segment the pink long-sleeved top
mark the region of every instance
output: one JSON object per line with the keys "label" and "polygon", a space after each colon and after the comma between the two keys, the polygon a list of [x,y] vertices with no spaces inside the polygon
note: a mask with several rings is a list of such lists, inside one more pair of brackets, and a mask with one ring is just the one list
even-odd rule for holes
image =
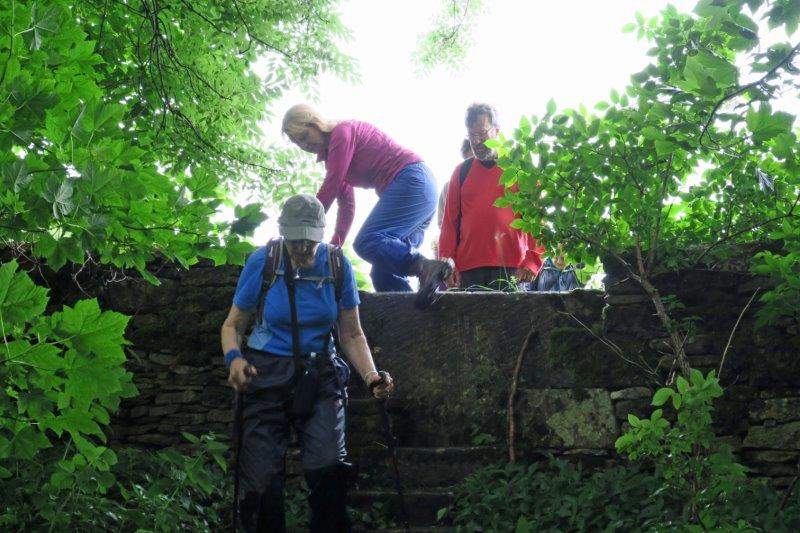
{"label": "pink long-sleeved top", "polygon": [[374,188],[379,197],[401,169],[407,165],[423,161],[418,155],[400,145],[383,132],[369,123],[353,120],[346,120],[337,124],[331,132],[328,149],[318,154],[317,160],[326,162],[326,176],[317,194],[318,198],[327,211],[336,199],[338,203],[338,209],[334,235],[331,242],[340,246],[345,240],[353,221],[355,206],[353,187]]}

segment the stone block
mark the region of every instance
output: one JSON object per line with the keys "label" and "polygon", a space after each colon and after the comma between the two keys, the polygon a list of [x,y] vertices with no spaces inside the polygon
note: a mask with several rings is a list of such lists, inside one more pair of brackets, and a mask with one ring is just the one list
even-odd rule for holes
{"label": "stone block", "polygon": [[788,463],[795,464],[797,461],[800,455],[796,452],[769,450],[756,450],[746,452],[744,456],[748,462],[771,463]]}
{"label": "stone block", "polygon": [[610,392],[611,401],[622,400],[650,399],[654,393],[650,388],[644,387],[632,387],[624,389]]}
{"label": "stone block", "polygon": [[149,356],[150,361],[160,365],[171,366],[175,364],[178,360],[178,356],[173,354],[161,353],[151,353]]}
{"label": "stone block", "polygon": [[751,404],[749,414],[751,419],[757,421],[763,421],[769,419],[779,422],[787,422],[800,420],[800,397],[792,397],[790,398],[774,398],[757,401]]}
{"label": "stone block", "polygon": [[618,426],[615,418],[609,393],[600,389],[531,389],[523,392],[520,404],[520,440],[526,447],[570,449],[586,448],[597,449],[611,449],[618,434]]}
{"label": "stone block", "polygon": [[649,418],[654,407],[650,405],[650,399],[640,399],[638,400],[620,400],[614,403],[614,412],[616,419],[626,421],[629,414],[633,414],[639,418]]}
{"label": "stone block", "polygon": [[212,410],[207,412],[207,418],[209,422],[219,422],[228,423],[233,420],[233,414],[231,409],[218,409]]}
{"label": "stone block", "polygon": [[161,447],[165,447],[173,445],[177,443],[178,439],[173,434],[153,433],[146,433],[148,434],[135,435],[128,437],[127,442],[133,444],[145,445]]}
{"label": "stone block", "polygon": [[800,450],[800,421],[777,425],[769,426],[751,426],[744,441],[744,448],[758,448],[778,450]]}
{"label": "stone block", "polygon": [[155,417],[160,417],[176,413],[181,410],[181,406],[178,404],[171,403],[173,404],[162,405],[151,407],[149,411],[150,416]]}
{"label": "stone block", "polygon": [[177,403],[188,403],[194,401],[197,396],[197,392],[190,390],[179,392],[167,392],[156,395],[155,400],[155,405],[161,405]]}
{"label": "stone block", "polygon": [[148,415],[148,407],[145,405],[141,406],[136,406],[130,410],[130,418],[139,418]]}

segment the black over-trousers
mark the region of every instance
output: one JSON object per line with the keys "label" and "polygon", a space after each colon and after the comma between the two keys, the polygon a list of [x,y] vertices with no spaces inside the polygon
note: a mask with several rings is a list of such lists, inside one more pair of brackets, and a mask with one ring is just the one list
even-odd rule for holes
{"label": "black over-trousers", "polygon": [[320,384],[313,412],[306,420],[294,420],[289,416],[294,368],[293,358],[277,356],[249,349],[246,355],[247,360],[256,367],[258,374],[251,382],[243,397],[241,425],[242,436],[238,468],[240,491],[237,497],[240,511],[241,525],[246,532],[285,532],[284,500],[285,460],[291,426],[297,431],[301,444],[301,458],[307,484],[310,490],[311,531],[337,533],[352,530],[346,508],[347,476],[341,471],[346,454],[345,441],[344,377],[336,370],[346,366],[340,358],[319,355]]}

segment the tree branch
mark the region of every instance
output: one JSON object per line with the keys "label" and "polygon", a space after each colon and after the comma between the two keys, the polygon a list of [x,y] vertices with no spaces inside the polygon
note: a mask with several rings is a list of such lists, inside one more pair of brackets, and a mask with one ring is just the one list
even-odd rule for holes
{"label": "tree branch", "polygon": [[781,68],[791,60],[800,48],[799,42],[788,54],[762,77],[755,81],[740,87],[734,91],[725,96],[716,103],[711,112],[705,124],[702,129],[699,143],[702,147],[703,138],[707,132],[719,108],[727,101],[763,83],[777,72]]}

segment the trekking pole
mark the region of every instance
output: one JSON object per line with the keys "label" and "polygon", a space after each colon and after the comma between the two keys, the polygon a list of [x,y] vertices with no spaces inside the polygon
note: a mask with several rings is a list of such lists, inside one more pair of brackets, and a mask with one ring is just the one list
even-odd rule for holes
{"label": "trekking pole", "polygon": [[[392,461],[393,473],[395,487],[400,504],[401,517],[401,521],[406,532],[410,532],[410,528],[403,489],[400,477],[398,459],[397,443],[391,431],[390,421],[385,398],[377,398],[378,403],[381,416],[384,434]],[[376,387],[385,383],[385,377],[383,371],[379,375],[381,379],[370,384],[369,389],[371,395]]]}
{"label": "trekking pole", "polygon": [[[232,516],[231,529],[232,533],[236,533],[238,529],[239,515],[239,504],[238,500],[239,492],[239,478],[240,454],[242,443],[243,426],[242,422],[243,414],[243,402],[242,392],[235,391],[235,412],[234,416],[235,442],[236,449],[235,454],[234,477],[234,487],[232,509]],[[244,370],[245,376],[252,377],[252,367],[248,364]]]}

